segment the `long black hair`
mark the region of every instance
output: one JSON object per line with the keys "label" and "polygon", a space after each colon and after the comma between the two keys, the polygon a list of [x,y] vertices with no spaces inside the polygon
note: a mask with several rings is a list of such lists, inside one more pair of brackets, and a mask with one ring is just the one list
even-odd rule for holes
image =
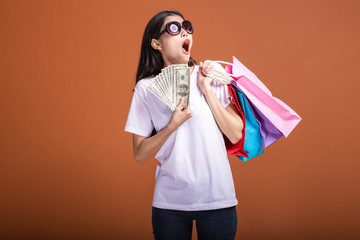
{"label": "long black hair", "polygon": [[[177,15],[185,20],[183,16],[180,12],[176,11],[163,11],[156,14],[149,22],[146,27],[144,32],[142,41],[140,57],[136,77],[136,83],[142,79],[150,76],[159,74],[164,65],[164,61],[160,52],[152,47],[151,44],[152,39],[157,39],[160,32],[162,26],[167,16]],[[192,66],[196,64],[196,61],[190,57],[188,64],[188,66]]]}

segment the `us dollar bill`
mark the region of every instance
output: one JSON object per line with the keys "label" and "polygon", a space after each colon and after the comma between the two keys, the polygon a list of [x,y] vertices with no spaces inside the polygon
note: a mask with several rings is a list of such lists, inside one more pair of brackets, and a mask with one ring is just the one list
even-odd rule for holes
{"label": "us dollar bill", "polygon": [[163,102],[167,105],[173,112],[179,103],[181,97],[184,97],[186,101],[182,107],[186,107],[189,105],[190,89],[190,68],[185,64],[179,64],[175,65],[171,65],[161,70],[161,71],[152,81],[147,88],[154,94]]}
{"label": "us dollar bill", "polygon": [[179,103],[181,97],[185,98],[185,102],[183,106],[184,108],[188,106],[189,102],[190,90],[190,68],[186,67],[182,67],[180,68],[176,68],[176,75],[175,73],[176,78],[176,82],[175,93],[174,93],[176,97],[175,101],[178,103]]}
{"label": "us dollar bill", "polygon": [[168,105],[169,103],[163,93],[160,89],[158,85],[158,77],[155,77],[153,81],[149,84],[148,89],[162,101],[166,104]]}

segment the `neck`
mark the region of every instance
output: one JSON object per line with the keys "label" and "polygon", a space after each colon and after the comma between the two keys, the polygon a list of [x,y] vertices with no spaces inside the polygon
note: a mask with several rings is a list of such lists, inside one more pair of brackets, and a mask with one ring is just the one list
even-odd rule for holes
{"label": "neck", "polygon": [[[190,66],[190,73],[191,75],[194,69],[194,66]],[[173,64],[168,64],[164,63],[163,68],[165,68]]]}
{"label": "neck", "polygon": [[168,61],[165,59],[164,58],[164,63],[163,68],[167,67],[171,65],[178,64],[187,64],[188,62],[188,61],[184,63],[185,62],[172,62]]}
{"label": "neck", "polygon": [[191,66],[190,69],[190,73],[191,75],[194,69],[194,66]]}

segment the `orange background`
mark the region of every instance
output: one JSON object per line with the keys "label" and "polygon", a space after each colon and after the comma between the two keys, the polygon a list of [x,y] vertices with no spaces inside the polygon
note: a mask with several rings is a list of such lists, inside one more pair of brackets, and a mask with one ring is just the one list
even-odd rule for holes
{"label": "orange background", "polygon": [[283,138],[266,149],[263,155],[244,163],[235,157],[230,158],[238,200],[238,231],[235,239],[359,239],[360,207],[359,181],[360,159],[357,143],[359,134],[359,44],[360,2],[347,0],[265,1],[162,1],[66,1],[20,1],[0,0],[0,7],[0,71],[0,104],[1,108],[0,129],[0,239],[152,239],[151,206],[154,183],[156,160],[151,158],[141,165],[133,159],[131,134],[123,131],[132,96],[143,31],[149,19],[159,11],[167,9],[177,9],[195,25],[193,56],[198,62],[208,59],[230,61],[234,54],[267,85],[274,95],[292,107],[303,119],[287,139]]}

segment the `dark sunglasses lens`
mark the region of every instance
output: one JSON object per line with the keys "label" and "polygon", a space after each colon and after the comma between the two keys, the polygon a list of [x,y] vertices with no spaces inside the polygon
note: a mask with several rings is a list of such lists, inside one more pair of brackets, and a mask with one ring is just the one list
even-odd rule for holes
{"label": "dark sunglasses lens", "polygon": [[192,25],[190,21],[185,20],[182,24],[183,27],[187,32],[191,34],[193,33],[193,29]]}
{"label": "dark sunglasses lens", "polygon": [[175,35],[180,33],[180,29],[181,25],[180,27],[179,23],[175,22],[170,22],[172,23],[167,24],[167,30],[170,35]]}

